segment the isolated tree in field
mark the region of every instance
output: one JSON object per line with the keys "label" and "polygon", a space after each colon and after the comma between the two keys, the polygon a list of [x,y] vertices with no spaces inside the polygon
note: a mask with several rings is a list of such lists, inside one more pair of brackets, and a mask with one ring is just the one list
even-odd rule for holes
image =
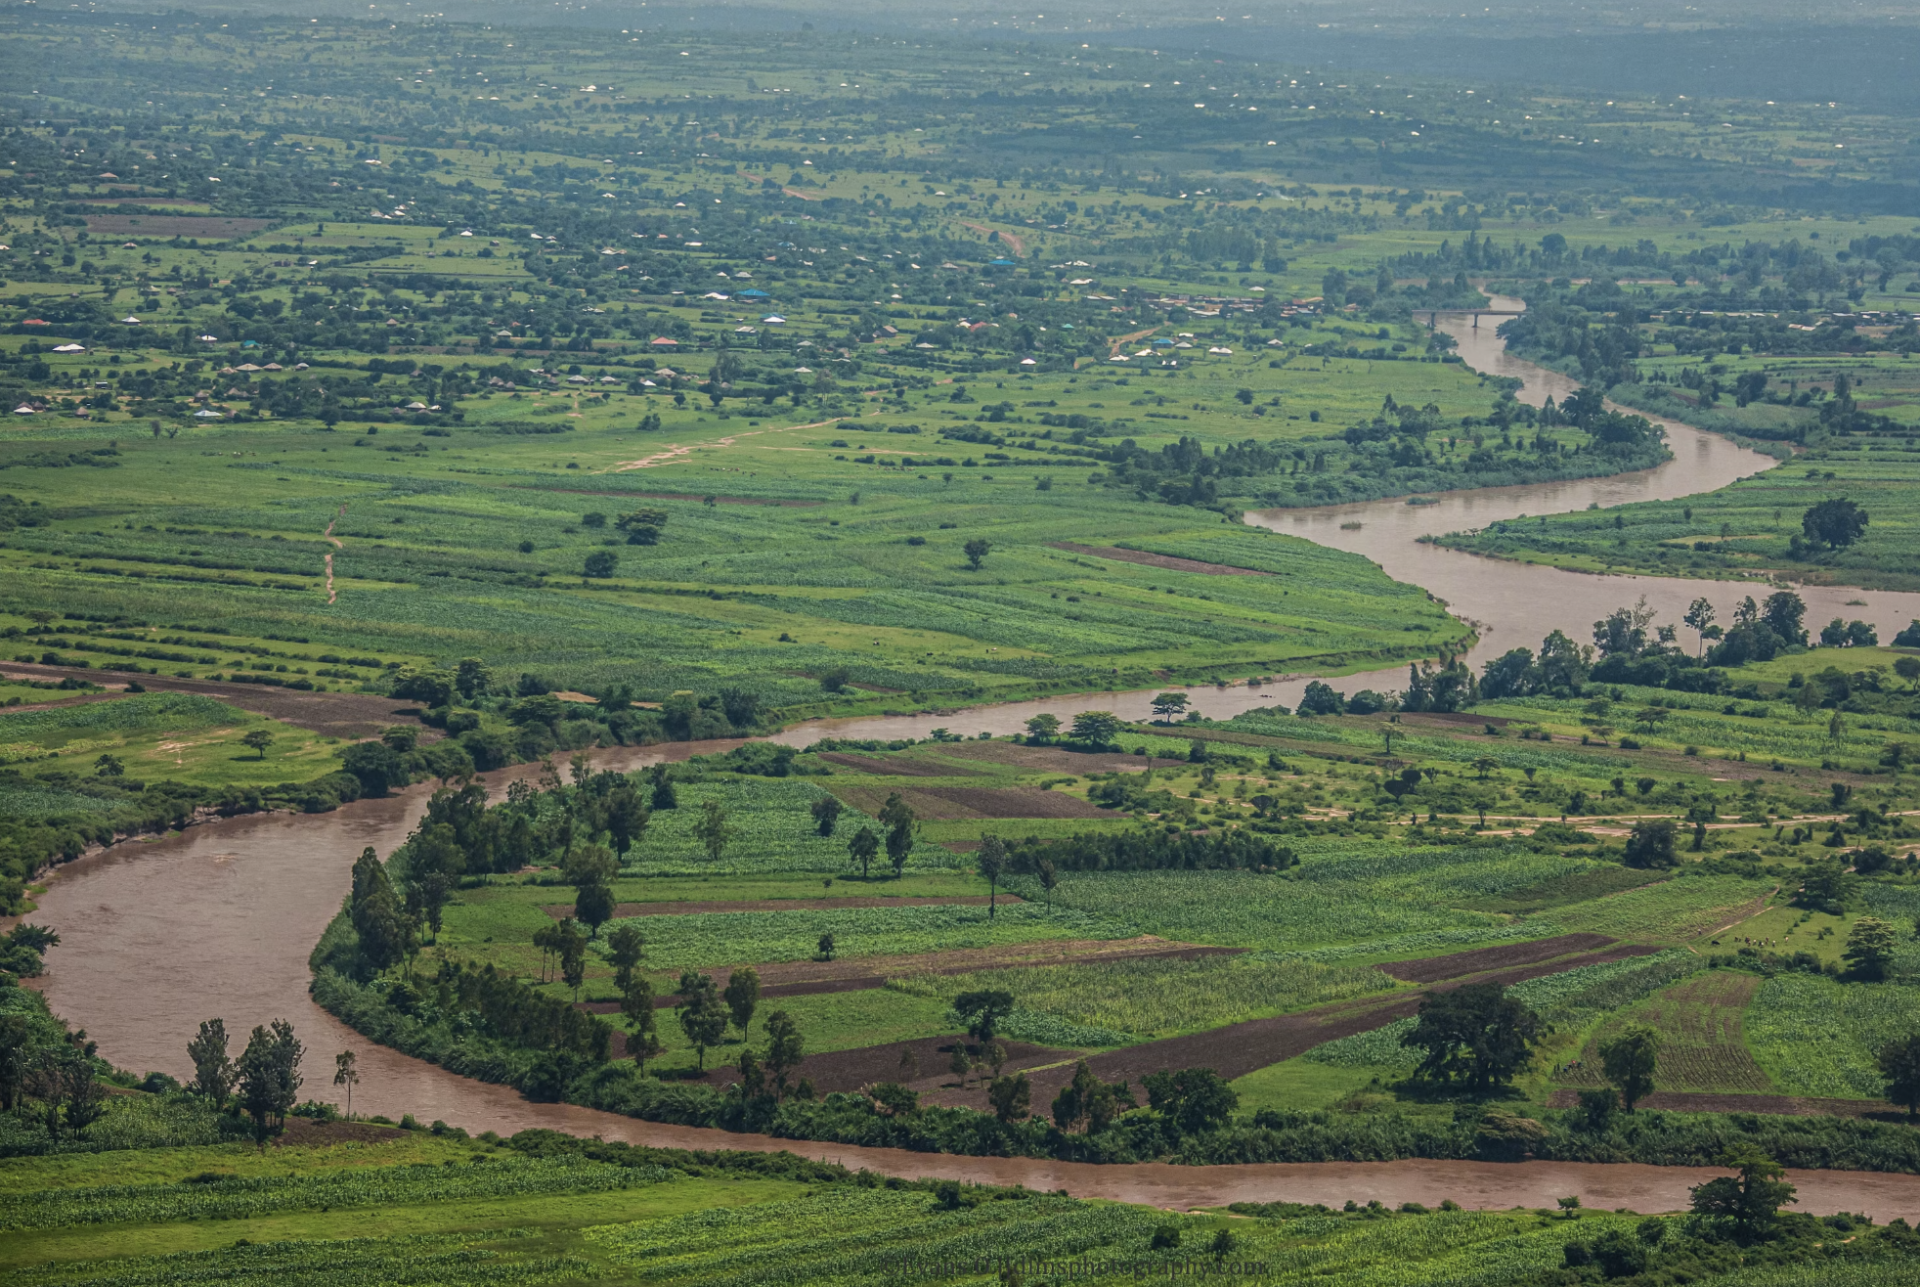
{"label": "isolated tree in field", "polygon": [[657,765],[647,771],[647,780],[650,790],[650,807],[654,812],[677,809],[677,794],[669,768],[665,765]]}
{"label": "isolated tree in field", "polygon": [[658,1038],[654,991],[651,982],[643,975],[630,972],[621,985],[620,1010],[627,1023],[626,1049],[643,1073],[646,1060],[660,1054],[661,1048]]}
{"label": "isolated tree in field", "polygon": [[756,971],[751,966],[743,966],[732,971],[723,996],[734,1024],[739,1030],[743,1041],[747,1038],[748,1030],[760,996],[760,982]]}
{"label": "isolated tree in field", "polygon": [[798,1067],[805,1055],[805,1043],[796,1023],[785,1010],[777,1010],[768,1017],[766,1025],[768,1044],[764,1064],[772,1080],[776,1095],[782,1098],[786,1095],[789,1075]]}
{"label": "isolated tree in field", "polygon": [[1887,1043],[1881,1047],[1876,1056],[1880,1072],[1886,1084],[1886,1096],[1889,1101],[1907,1108],[1910,1118],[1920,1115],[1920,1032]]}
{"label": "isolated tree in field", "polygon": [[360,1079],[357,1069],[357,1055],[352,1051],[342,1051],[336,1057],[336,1065],[333,1083],[336,1087],[344,1087],[347,1098],[346,1113],[351,1120],[351,1097],[353,1089]]}
{"label": "isolated tree in field", "polygon": [[834,933],[828,931],[820,935],[817,942],[817,948],[820,960],[832,961],[836,946]]}
{"label": "isolated tree in field", "polygon": [[125,771],[123,762],[111,754],[101,754],[94,762],[96,776],[113,778],[123,776]]}
{"label": "isolated tree in field", "polygon": [[649,546],[657,545],[669,517],[667,511],[656,509],[643,509],[620,516],[615,523],[616,530],[625,531],[629,545]]}
{"label": "isolated tree in field", "polygon": [[1025,730],[1029,740],[1047,744],[1058,736],[1061,727],[1059,719],[1051,714],[1043,713],[1029,718],[1025,723]]}
{"label": "isolated tree in field", "polygon": [[1850,499],[1837,498],[1820,501],[1805,511],[1802,521],[1803,534],[1810,543],[1836,550],[1845,548],[1859,540],[1870,523],[1867,512]]}
{"label": "isolated tree in field", "polygon": [[948,1069],[959,1079],[959,1086],[964,1089],[975,1065],[969,1055],[964,1042],[956,1042],[953,1047]]}
{"label": "isolated tree in field", "polygon": [[1861,916],[1855,923],[1846,942],[1843,958],[1854,976],[1869,981],[1881,981],[1887,977],[1896,946],[1895,932],[1892,926],[1874,917]]}
{"label": "isolated tree in field", "polygon": [[1151,703],[1153,714],[1159,718],[1161,722],[1170,724],[1174,716],[1182,713],[1187,709],[1190,699],[1188,693],[1176,691],[1166,691],[1155,696]]}
{"label": "isolated tree in field", "polygon": [[679,983],[680,1003],[678,1021],[690,1044],[696,1049],[698,1070],[704,1072],[705,1050],[719,1044],[724,1035],[729,1016],[719,997],[712,976],[692,971],[682,973]]}
{"label": "isolated tree in field", "polygon": [[658,1038],[654,988],[646,976],[635,973],[628,976],[622,985],[620,1005],[622,1017],[627,1020],[626,1050],[643,1073],[647,1059],[656,1057],[663,1049]]}
{"label": "isolated tree in field", "polygon": [[877,820],[887,828],[885,847],[896,876],[900,875],[913,844],[913,832],[917,817],[898,792],[891,792],[877,815]]}
{"label": "isolated tree in field", "polygon": [[971,570],[979,570],[991,549],[991,542],[984,538],[977,537],[967,540],[963,545],[963,551]]}
{"label": "isolated tree in field", "polygon": [[1653,1091],[1658,1059],[1659,1037],[1654,1031],[1643,1026],[1634,1026],[1601,1045],[1599,1050],[1605,1075],[1616,1088],[1627,1111],[1632,1112],[1637,1102]]}
{"label": "isolated tree in field", "polygon": [[868,876],[870,863],[880,850],[880,840],[871,828],[864,826],[850,838],[848,846],[852,860],[860,866],[863,879]]}
{"label": "isolated tree in field", "polygon": [[602,817],[610,840],[619,859],[623,861],[631,848],[642,840],[650,820],[650,814],[634,785],[624,782],[608,793],[604,800]]}
{"label": "isolated tree in field", "polygon": [[616,906],[614,897],[610,889],[605,884],[593,884],[577,890],[574,914],[577,920],[588,927],[590,939],[597,938],[598,929],[612,918]]}
{"label": "isolated tree in field", "polygon": [[1051,860],[1041,859],[1035,866],[1035,873],[1046,895],[1046,911],[1050,914],[1052,893],[1057,887],[1059,882],[1057,869]]}
{"label": "isolated tree in field", "polygon": [[839,817],[843,811],[843,804],[835,797],[827,793],[811,805],[810,810],[816,826],[817,834],[828,839],[834,835]]}
{"label": "isolated tree in field", "polygon": [[979,875],[988,880],[990,889],[989,918],[994,920],[996,910],[997,882],[1006,874],[1008,866],[1008,854],[1005,844],[995,835],[987,834],[982,837],[976,856],[976,866]]}
{"label": "isolated tree in field", "polygon": [[997,1120],[1003,1124],[1010,1124],[1029,1115],[1031,1103],[1031,1086],[1025,1073],[1017,1073],[1011,1076],[997,1077],[988,1086],[988,1101]]}
{"label": "isolated tree in field", "polygon": [[1711,602],[1706,597],[1698,597],[1691,603],[1683,616],[1684,624],[1695,630],[1699,637],[1699,655],[1703,655],[1708,630],[1715,624],[1716,612]]}
{"label": "isolated tree in field", "polygon": [[1401,1038],[1403,1045],[1425,1051],[1419,1071],[1424,1078],[1456,1083],[1479,1095],[1510,1080],[1531,1058],[1532,1046],[1544,1032],[1544,1025],[1524,1002],[1508,995],[1500,984],[1473,984],[1431,997],[1422,1004],[1414,1028]]}
{"label": "isolated tree in field", "polygon": [[275,739],[270,731],[263,729],[258,729],[247,732],[241,740],[243,745],[255,751],[259,759],[265,760],[267,748],[271,746]]}
{"label": "isolated tree in field", "polygon": [[217,1111],[223,1110],[239,1075],[229,1054],[227,1035],[221,1018],[201,1022],[198,1034],[189,1044],[187,1052],[195,1068],[195,1076],[188,1089],[209,1099]]}
{"label": "isolated tree in field", "polygon": [[242,1107],[252,1121],[256,1143],[263,1151],[266,1138],[284,1129],[285,1117],[297,1101],[297,1091],[303,1082],[298,1069],[305,1051],[290,1024],[283,1020],[274,1020],[270,1027],[253,1028],[247,1047],[236,1063],[239,1098]]}
{"label": "isolated tree in field", "polygon": [[1669,818],[1642,819],[1635,823],[1627,839],[1623,859],[1625,866],[1643,869],[1666,869],[1678,866],[1679,861],[1676,850],[1676,836],[1674,824]]}
{"label": "isolated tree in field", "polygon": [[613,576],[617,567],[617,556],[613,551],[599,550],[586,555],[583,566],[583,577],[593,579],[605,579]]}
{"label": "isolated tree in field", "polygon": [[959,994],[952,1003],[953,1010],[966,1025],[969,1033],[977,1040],[983,1043],[991,1041],[1014,1007],[1013,994],[1004,990],[992,989],[970,991]]}
{"label": "isolated tree in field", "polygon": [[624,992],[637,967],[644,957],[645,938],[631,922],[617,927],[610,933],[607,948],[607,957],[615,968],[615,986]]}
{"label": "isolated tree in field", "polygon": [[1111,744],[1120,731],[1121,721],[1109,711],[1086,711],[1075,715],[1069,735],[1071,741],[1089,746],[1100,747]]}
{"label": "isolated tree in field", "polygon": [[1780,1207],[1796,1201],[1794,1186],[1783,1181],[1784,1167],[1756,1150],[1744,1149],[1725,1155],[1719,1164],[1739,1172],[1738,1178],[1719,1177],[1690,1189],[1692,1213],[1699,1216],[1726,1221],[1737,1241],[1749,1243],[1765,1238],[1776,1221]]}
{"label": "isolated tree in field", "polygon": [[726,847],[738,832],[729,823],[724,809],[718,800],[709,799],[702,802],[700,818],[694,828],[695,835],[700,841],[710,861],[717,864],[722,858]]}

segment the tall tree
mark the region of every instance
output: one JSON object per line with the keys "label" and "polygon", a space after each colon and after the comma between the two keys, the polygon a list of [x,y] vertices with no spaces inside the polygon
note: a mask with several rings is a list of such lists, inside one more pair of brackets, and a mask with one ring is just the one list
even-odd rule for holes
{"label": "tall tree", "polygon": [[739,1029],[743,1042],[747,1038],[748,1030],[760,996],[760,982],[756,971],[750,966],[741,966],[731,972],[723,997],[735,1025]]}
{"label": "tall tree", "polygon": [[627,1021],[626,1050],[644,1074],[646,1060],[660,1054],[662,1048],[658,1038],[654,989],[645,975],[630,973],[622,985],[621,1013]]}
{"label": "tall tree", "polygon": [[812,803],[810,811],[816,825],[817,833],[822,837],[829,838],[833,836],[843,809],[841,802],[830,794],[825,794]]}
{"label": "tall tree", "polygon": [[997,989],[968,991],[959,994],[952,1003],[953,1010],[966,1023],[969,1033],[977,1040],[983,1043],[990,1042],[1013,1008],[1014,998],[1011,992]]}
{"label": "tall tree", "polygon": [[347,1117],[351,1119],[351,1098],[353,1090],[360,1078],[357,1068],[357,1055],[352,1051],[342,1051],[336,1057],[336,1065],[333,1083],[336,1087],[344,1087],[347,1095]]}
{"label": "tall tree", "polygon": [[1653,1030],[1643,1026],[1633,1026],[1601,1045],[1599,1050],[1605,1075],[1618,1091],[1620,1099],[1628,1111],[1632,1112],[1637,1102],[1653,1091],[1658,1062],[1659,1036]]}
{"label": "tall tree", "polygon": [[720,1043],[724,1035],[729,1016],[719,997],[712,976],[687,970],[681,976],[679,983],[680,1003],[678,1021],[689,1042],[696,1050],[698,1069],[703,1073],[705,1050]]}
{"label": "tall tree", "polygon": [[1910,1118],[1920,1114],[1920,1032],[1886,1043],[1877,1053],[1878,1066],[1886,1084],[1886,1095],[1889,1101],[1908,1109]]}
{"label": "tall tree", "polygon": [[1765,1238],[1776,1221],[1779,1207],[1796,1201],[1794,1186],[1783,1181],[1784,1168],[1772,1159],[1750,1148],[1733,1151],[1721,1159],[1721,1165],[1737,1171],[1738,1177],[1718,1177],[1691,1189],[1691,1210],[1698,1216],[1725,1221],[1738,1242],[1753,1242]]}
{"label": "tall tree", "polygon": [[710,798],[702,802],[700,818],[694,828],[694,832],[704,848],[710,861],[717,864],[723,856],[727,846],[737,833],[735,828],[730,825],[723,807],[717,799]]}
{"label": "tall tree", "polygon": [[609,793],[604,802],[604,821],[615,851],[623,864],[630,849],[642,841],[650,819],[650,813],[643,802],[639,792],[630,782],[624,782]]}
{"label": "tall tree", "polygon": [[996,835],[987,834],[982,837],[976,856],[976,865],[979,875],[989,881],[990,892],[989,912],[990,920],[994,919],[996,910],[997,883],[1007,873],[1008,855],[1005,844]]}
{"label": "tall tree", "polygon": [[870,864],[881,848],[879,837],[868,827],[864,826],[850,838],[848,848],[853,861],[859,864],[863,880],[868,876]]}
{"label": "tall tree", "polygon": [[1874,917],[1862,916],[1855,923],[1846,941],[1843,957],[1855,977],[1870,981],[1881,981],[1887,977],[1896,947],[1896,937],[1892,926]]}
{"label": "tall tree", "polygon": [[248,1045],[237,1062],[239,1099],[244,1110],[252,1120],[255,1142],[263,1150],[266,1139],[284,1129],[285,1118],[297,1101],[297,1092],[302,1082],[299,1067],[304,1051],[290,1024],[283,1020],[274,1020],[270,1027],[253,1028]]}
{"label": "tall tree", "polygon": [[789,1075],[798,1067],[805,1055],[805,1043],[796,1023],[785,1010],[776,1010],[767,1020],[768,1045],[764,1063],[772,1079],[776,1094],[784,1098]]}
{"label": "tall tree", "polygon": [[645,939],[639,930],[630,922],[618,926],[610,933],[607,948],[608,959],[615,966],[615,980],[617,988],[624,993],[637,967],[644,957]]}
{"label": "tall tree", "polygon": [[1405,1046],[1426,1050],[1420,1066],[1421,1075],[1432,1079],[1456,1081],[1478,1095],[1504,1083],[1525,1066],[1544,1027],[1532,1010],[1498,983],[1472,984],[1428,998],[1421,1006],[1414,1028],[1401,1039]]}
{"label": "tall tree", "polygon": [[200,1023],[198,1034],[189,1044],[187,1052],[195,1068],[195,1077],[187,1088],[211,1100],[216,1111],[222,1111],[238,1077],[238,1073],[229,1054],[228,1039],[222,1018],[215,1018]]}
{"label": "tall tree", "polygon": [[997,1120],[1004,1125],[1028,1116],[1031,1103],[1031,1087],[1026,1073],[1017,1073],[1011,1076],[995,1078],[988,1086],[988,1100]]}

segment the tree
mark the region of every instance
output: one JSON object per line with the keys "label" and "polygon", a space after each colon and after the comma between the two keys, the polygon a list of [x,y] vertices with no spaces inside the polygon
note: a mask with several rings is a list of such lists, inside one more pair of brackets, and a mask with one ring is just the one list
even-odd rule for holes
{"label": "tree", "polygon": [[1698,597],[1690,604],[1683,617],[1683,623],[1696,631],[1699,636],[1699,655],[1703,656],[1708,630],[1715,624],[1716,612],[1711,602],[1704,597]]}
{"label": "tree", "polygon": [[337,1087],[344,1087],[347,1095],[347,1116],[351,1120],[351,1097],[353,1089],[360,1079],[357,1069],[357,1057],[353,1051],[342,1051],[336,1057],[336,1066],[333,1083]]}
{"label": "tree", "polygon": [[1599,1050],[1605,1075],[1618,1090],[1620,1098],[1628,1112],[1632,1112],[1636,1103],[1653,1091],[1658,1058],[1659,1039],[1657,1033],[1643,1026],[1634,1026],[1601,1045]]}
{"label": "tree", "polygon": [[1852,500],[1843,498],[1822,500],[1806,510],[1802,520],[1803,533],[1809,543],[1835,550],[1846,548],[1860,539],[1869,524],[1869,514]]}
{"label": "tree", "polygon": [[870,864],[879,851],[881,841],[871,828],[864,826],[849,841],[848,848],[853,861],[859,865],[863,879],[867,877]]}
{"label": "tree", "polygon": [[995,916],[995,901],[997,893],[997,883],[1006,873],[1008,865],[1008,854],[1005,844],[996,835],[984,834],[976,855],[976,865],[979,875],[989,881],[990,890],[989,915],[991,921]]}
{"label": "tree", "polygon": [[298,1072],[305,1049],[295,1036],[291,1024],[283,1020],[274,1020],[269,1027],[254,1027],[247,1047],[237,1062],[239,1100],[243,1109],[252,1120],[255,1143],[263,1150],[266,1139],[284,1129],[285,1117],[297,1101],[297,1092],[303,1081]]}
{"label": "tree", "polygon": [[1745,1243],[1763,1239],[1775,1223],[1780,1206],[1797,1201],[1794,1186],[1783,1181],[1784,1167],[1753,1149],[1735,1151],[1722,1158],[1721,1165],[1738,1171],[1738,1177],[1719,1177],[1690,1189],[1692,1212],[1699,1216],[1728,1222],[1736,1239]]}
{"label": "tree", "polygon": [[27,1077],[29,1061],[33,1053],[33,1034],[25,1017],[21,1015],[0,1016],[0,1112],[11,1112],[17,1103]]}
{"label": "tree", "polygon": [[1008,1124],[1029,1115],[1031,1102],[1031,1086],[1025,1073],[1018,1073],[1011,1076],[997,1077],[989,1084],[987,1097],[996,1119],[1003,1124]]}
{"label": "tree", "polygon": [[680,1004],[678,1021],[690,1044],[696,1049],[698,1070],[704,1073],[704,1056],[706,1049],[719,1044],[724,1035],[729,1016],[719,997],[712,976],[692,971],[683,972],[679,981]]}
{"label": "tree", "polygon": [[974,1067],[964,1042],[954,1042],[948,1069],[958,1077],[960,1087],[964,1089]]}
{"label": "tree", "polygon": [[952,1004],[953,1009],[966,1025],[969,1034],[982,1043],[990,1041],[1013,1008],[1014,1000],[1012,993],[1004,990],[993,989],[963,992],[956,997]]}
{"label": "tree", "polygon": [[829,931],[820,935],[816,945],[821,959],[827,961],[832,961],[835,949],[835,935]]}
{"label": "tree", "polygon": [[756,971],[751,966],[742,966],[731,972],[723,997],[735,1025],[739,1030],[743,1041],[747,1038],[748,1029],[760,996],[760,982]]}
{"label": "tree", "polygon": [[657,544],[669,517],[667,511],[655,509],[642,509],[620,516],[614,523],[615,528],[627,533],[627,543],[631,545],[650,546]]}
{"label": "tree", "polygon": [[791,1016],[785,1010],[778,1010],[769,1016],[766,1025],[768,1045],[764,1061],[778,1096],[785,1097],[788,1077],[799,1066],[805,1055],[804,1040]]}
{"label": "tree", "polygon": [[816,825],[817,835],[828,838],[833,836],[843,809],[841,802],[830,794],[825,794],[812,804],[810,811]]}
{"label": "tree", "polygon": [[557,926],[556,944],[562,982],[573,991],[576,1004],[585,979],[587,936],[580,934],[572,917],[566,917]]}
{"label": "tree", "polygon": [[1143,1081],[1151,1107],[1173,1123],[1184,1134],[1198,1134],[1224,1126],[1239,1103],[1237,1093],[1211,1069],[1189,1069],[1162,1071],[1147,1076]]}
{"label": "tree", "polygon": [[195,1068],[195,1076],[188,1089],[211,1100],[216,1111],[223,1111],[228,1097],[232,1093],[238,1074],[228,1052],[228,1038],[221,1018],[201,1022],[197,1037],[188,1046],[187,1053]]}
{"label": "tree", "polygon": [[1419,1072],[1424,1077],[1461,1083],[1472,1093],[1482,1094],[1507,1081],[1530,1061],[1532,1046],[1544,1034],[1544,1025],[1524,1002],[1508,995],[1504,987],[1493,982],[1465,986],[1424,1000],[1414,1027],[1402,1039],[1402,1045],[1426,1050]]}
{"label": "tree", "polygon": [[721,860],[728,844],[737,834],[737,830],[730,825],[723,807],[717,799],[710,798],[702,802],[700,818],[694,828],[695,835],[701,842],[710,861],[717,863]]}
{"label": "tree", "polygon": [[620,1007],[622,1016],[627,1020],[626,1050],[644,1074],[645,1061],[661,1053],[662,1048],[658,1039],[654,989],[651,983],[644,975],[629,973],[622,985]]}
{"label": "tree", "polygon": [[896,877],[900,875],[913,844],[913,831],[917,817],[898,792],[891,792],[877,815],[877,820],[887,828],[885,847]]}
{"label": "tree", "polygon": [[490,689],[491,677],[487,667],[480,658],[469,657],[461,659],[457,664],[453,681],[455,688],[463,698],[470,700],[485,695]]}
{"label": "tree", "polygon": [[[597,938],[598,929],[613,917],[616,907],[614,896],[608,886],[601,884],[592,884],[577,890],[574,914],[577,920],[588,927],[590,939]],[[437,935],[437,916],[435,926]]]}
{"label": "tree", "polygon": [[1154,696],[1151,704],[1153,713],[1164,723],[1171,724],[1173,716],[1184,713],[1188,706],[1190,699],[1188,693],[1176,691],[1167,691]]}
{"label": "tree", "polygon": [[637,790],[631,783],[623,782],[608,793],[603,802],[602,819],[619,859],[623,861],[631,848],[642,840],[650,820],[650,815]]}
{"label": "tree", "polygon": [[1051,905],[1051,895],[1059,882],[1057,870],[1054,863],[1047,859],[1041,859],[1035,866],[1035,874],[1041,885],[1046,896],[1046,910],[1050,915]]}
{"label": "tree", "polygon": [[966,541],[962,548],[971,570],[979,570],[991,548],[991,542],[985,538],[975,537]]}
{"label": "tree", "polygon": [[1883,1044],[1877,1055],[1878,1066],[1886,1084],[1886,1096],[1889,1101],[1907,1108],[1910,1118],[1920,1114],[1920,1032]]}
{"label": "tree", "polygon": [[1680,865],[1676,850],[1676,835],[1674,823],[1668,818],[1642,819],[1635,823],[1626,842],[1623,861],[1626,866],[1644,869],[1668,869]]}
{"label": "tree", "polygon": [[586,555],[583,566],[583,578],[604,579],[612,577],[616,570],[618,558],[615,552],[607,550],[598,550]]}
{"label": "tree", "polygon": [[1057,717],[1048,713],[1042,713],[1029,718],[1025,723],[1025,729],[1029,740],[1044,743],[1051,742],[1059,733],[1061,725]]}
{"label": "tree", "polygon": [[264,729],[256,729],[245,734],[241,740],[243,745],[257,752],[258,758],[262,760],[266,758],[267,748],[272,745],[275,739],[273,734],[269,731]]}
{"label": "tree", "polygon": [[614,965],[616,986],[624,993],[638,965],[644,957],[645,938],[631,922],[617,927],[610,933],[607,948],[608,959]]}
{"label": "tree", "polygon": [[1072,1079],[1056,1096],[1051,1107],[1053,1119],[1060,1130],[1070,1132],[1081,1126],[1088,1135],[1099,1134],[1124,1112],[1138,1107],[1126,1083],[1104,1083],[1095,1076],[1083,1058],[1077,1062]]}
{"label": "tree", "polygon": [[1110,745],[1118,735],[1122,722],[1109,711],[1086,711],[1075,715],[1069,735],[1071,741],[1098,748]]}
{"label": "tree", "polygon": [[1874,917],[1862,916],[1855,923],[1847,939],[1843,956],[1853,976],[1870,981],[1880,981],[1886,979],[1896,946],[1895,934],[1892,926]]}
{"label": "tree", "polygon": [[407,775],[398,754],[378,740],[353,743],[341,752],[342,769],[359,781],[362,794],[369,797],[384,797],[392,786],[405,784]]}
{"label": "tree", "polygon": [[1346,713],[1346,700],[1338,691],[1321,681],[1315,680],[1307,684],[1295,712],[1302,716],[1339,715]]}

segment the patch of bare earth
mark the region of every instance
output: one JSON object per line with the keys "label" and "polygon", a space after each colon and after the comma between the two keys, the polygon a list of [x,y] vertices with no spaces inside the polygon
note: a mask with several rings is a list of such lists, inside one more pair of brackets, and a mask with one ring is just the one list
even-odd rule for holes
{"label": "patch of bare earth", "polygon": [[1617,941],[1607,936],[1593,933],[1576,933],[1523,943],[1510,944],[1414,960],[1384,963],[1376,967],[1394,978],[1413,983],[1427,983],[1505,967],[1545,961],[1577,952],[1590,952]]}
{"label": "patch of bare earth", "polygon": [[[899,794],[918,817],[930,820],[1097,818],[1114,816],[1080,797],[1033,787],[976,788],[954,787],[939,788],[927,787],[902,789]],[[833,784],[828,789],[845,802],[870,814],[878,814],[889,792],[883,788]]]}
{"label": "patch of bare earth", "polygon": [[999,741],[969,743],[944,749],[942,755],[979,760],[1037,772],[1058,772],[1078,774],[1170,767],[1186,762],[1177,759],[1109,753],[1082,753],[1055,746],[1025,745]]}
{"label": "patch of bare earth", "polygon": [[1089,556],[1170,570],[1218,576],[1269,576],[1273,574],[1257,570],[1115,547],[1097,547],[1068,542],[1052,542],[1051,548]]}
{"label": "patch of bare earth", "polygon": [[[103,684],[123,683],[132,678],[149,691],[176,691],[211,696],[231,706],[321,734],[351,740],[374,737],[397,722],[417,718],[418,710],[406,703],[378,695],[336,692],[311,692],[267,686],[124,673],[103,669],[76,669],[7,662],[0,672],[44,680],[72,676]],[[422,744],[440,739],[443,733],[422,726],[417,733]]]}
{"label": "patch of bare earth", "polygon": [[91,215],[86,217],[87,229],[93,233],[171,238],[177,236],[225,239],[252,235],[269,227],[272,221],[266,219],[213,216],[183,216],[152,214],[135,215]]}

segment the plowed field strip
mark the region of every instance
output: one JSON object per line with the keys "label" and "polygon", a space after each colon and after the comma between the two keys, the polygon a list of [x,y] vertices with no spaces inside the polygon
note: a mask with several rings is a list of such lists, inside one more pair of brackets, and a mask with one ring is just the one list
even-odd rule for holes
{"label": "plowed field strip", "polygon": [[1534,963],[1577,952],[1586,952],[1612,944],[1616,939],[1598,933],[1576,933],[1522,943],[1499,946],[1421,959],[1381,964],[1377,968],[1397,979],[1417,983],[1428,983],[1507,966]]}
{"label": "plowed field strip", "polygon": [[[613,919],[717,913],[950,905],[987,906],[989,895],[966,896],[912,896],[902,897],[856,896],[798,899],[725,900],[709,901],[672,901],[617,904]],[[556,920],[573,914],[573,905],[548,905],[541,909]],[[1023,903],[1018,896],[1001,893],[996,896],[1000,905]]]}

